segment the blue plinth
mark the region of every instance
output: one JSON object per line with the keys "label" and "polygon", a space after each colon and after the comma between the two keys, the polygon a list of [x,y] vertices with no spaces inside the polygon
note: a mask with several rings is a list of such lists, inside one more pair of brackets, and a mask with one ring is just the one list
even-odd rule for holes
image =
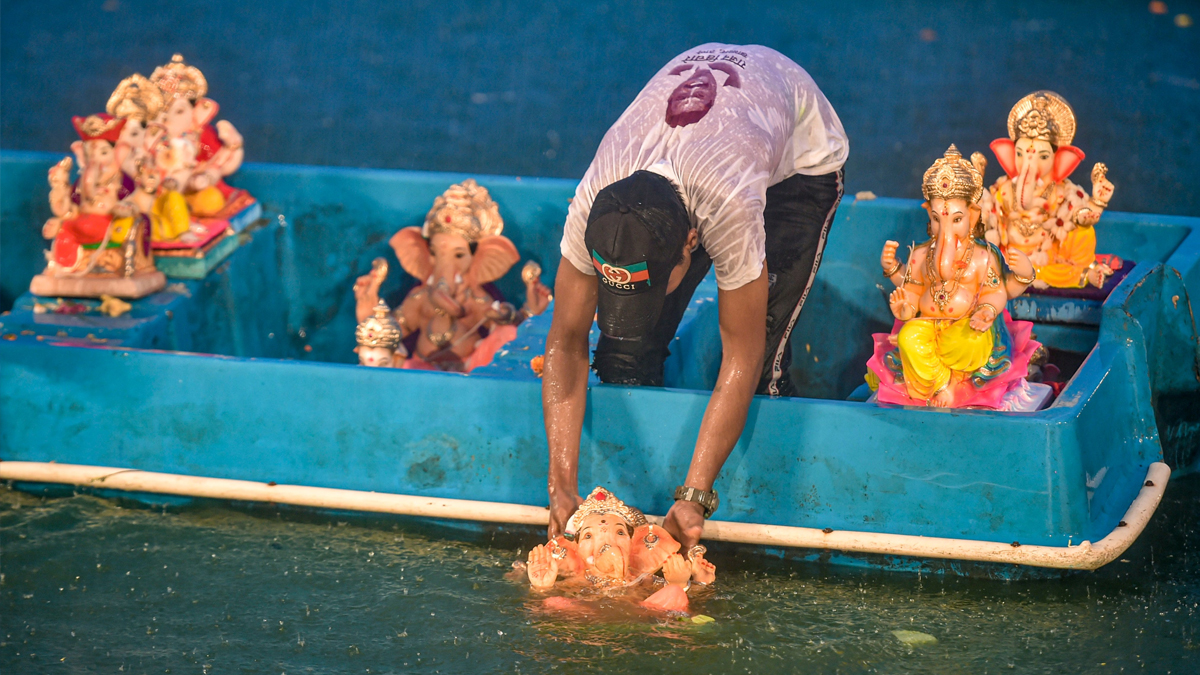
{"label": "blue plinth", "polygon": [[282,311],[269,305],[257,306],[264,292],[279,288],[275,251],[280,227],[277,221],[267,221],[264,226],[230,237],[234,247],[226,261],[201,280],[171,280],[163,291],[129,302],[132,309],[118,317],[108,316],[99,310],[100,300],[68,299],[68,304],[88,309],[80,313],[62,313],[51,310],[61,299],[35,296],[27,292],[19,296],[10,310],[0,314],[0,332],[54,343],[253,356],[283,356],[286,351],[287,324]]}

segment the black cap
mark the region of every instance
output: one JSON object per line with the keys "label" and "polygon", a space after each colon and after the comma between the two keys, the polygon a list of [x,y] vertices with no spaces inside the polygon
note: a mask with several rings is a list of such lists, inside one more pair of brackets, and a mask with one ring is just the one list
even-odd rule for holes
{"label": "black cap", "polygon": [[659,318],[671,271],[679,263],[691,226],[689,216],[677,191],[670,181],[661,175],[643,170],[610,185],[598,192],[591,208],[584,239],[598,277],[598,324],[602,332],[612,337],[628,339],[647,335]]}

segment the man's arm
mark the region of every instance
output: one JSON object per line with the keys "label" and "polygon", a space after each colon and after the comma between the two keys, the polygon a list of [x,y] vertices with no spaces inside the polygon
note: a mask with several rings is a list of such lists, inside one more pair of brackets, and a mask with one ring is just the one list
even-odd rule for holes
{"label": "man's arm", "polygon": [[561,258],[555,283],[556,303],[546,344],[542,390],[544,421],[549,447],[548,489],[550,502],[550,522],[547,535],[554,537],[562,533],[569,518],[581,502],[578,493],[578,464],[579,444],[586,406],[588,371],[588,335],[594,319],[597,303],[597,283],[595,277],[581,272],[566,258]]}
{"label": "man's arm", "polygon": [[[761,376],[765,346],[768,289],[766,265],[758,279],[735,290],[718,292],[719,320],[723,354],[719,375],[704,416],[687,476],[684,485],[707,491],[711,489],[725,461],[740,437],[745,424],[750,404]],[[664,525],[686,550],[697,543],[703,530],[703,507],[693,502],[679,501],[673,506],[667,515]]]}

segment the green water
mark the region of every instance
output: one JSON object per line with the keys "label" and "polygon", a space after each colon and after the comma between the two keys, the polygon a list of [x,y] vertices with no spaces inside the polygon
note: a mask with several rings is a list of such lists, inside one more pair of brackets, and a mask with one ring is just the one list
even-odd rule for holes
{"label": "green water", "polygon": [[[519,535],[469,534],[425,525],[207,505],[173,509],[132,508],[90,496],[48,498],[0,489],[0,672],[198,673],[621,672],[1002,673],[1198,672],[1200,663],[1200,476],[1172,482],[1165,502],[1143,538],[1122,560],[1099,572],[1043,581],[1004,582],[847,569],[730,552],[713,555],[722,572],[715,592],[692,608],[717,620],[705,626],[617,611],[602,625],[578,626],[546,614],[525,586],[503,578],[530,539]],[[936,643],[910,647],[892,634],[901,629],[935,637]]]}

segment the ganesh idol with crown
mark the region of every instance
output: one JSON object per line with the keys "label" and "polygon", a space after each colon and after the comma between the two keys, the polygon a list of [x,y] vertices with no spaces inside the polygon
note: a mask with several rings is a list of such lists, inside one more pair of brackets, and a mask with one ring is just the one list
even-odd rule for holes
{"label": "ganesh idol with crown", "polygon": [[[404,227],[389,240],[402,267],[420,282],[392,314],[405,342],[402,368],[466,372],[489,363],[498,349],[517,336],[516,326],[546,309],[551,298],[549,289],[539,282],[541,268],[531,260],[521,272],[526,289],[526,304],[520,309],[507,302],[492,283],[507,273],[521,258],[512,242],[501,234],[504,226],[498,206],[484,187],[469,179],[447,189],[434,203],[422,227]],[[384,259],[375,259],[372,271],[355,281],[356,317],[361,324],[379,311],[379,290],[387,275],[389,267]],[[358,351],[362,365],[381,365],[363,361],[362,340]]]}
{"label": "ganesh idol with crown", "polygon": [[149,79],[163,93],[164,105],[154,121],[163,131],[163,146],[157,150],[159,168],[165,173],[164,181],[185,195],[193,216],[227,219],[246,205],[242,193],[227,185],[224,180],[241,166],[244,156],[243,137],[230,122],[223,120],[212,123],[219,110],[219,104],[207,97],[208,81],[199,69],[186,63],[181,54],[175,54],[169,63],[155,69]]}
{"label": "ganesh idol with crown", "polygon": [[42,296],[97,297],[104,295],[125,298],[139,298],[162,289],[166,284],[165,276],[156,269],[151,249],[148,223],[127,200],[135,186],[121,169],[129,148],[120,142],[127,121],[104,113],[72,118],[80,140],[71,145],[80,170],[77,180],[71,183],[72,158],[64,158],[49,170],[51,218],[43,225],[43,236],[51,241],[46,268],[31,280],[30,293]]}
{"label": "ganesh idol with crown", "polygon": [[581,610],[588,601],[615,597],[638,603],[642,607],[658,611],[683,612],[689,607],[689,590],[713,583],[716,567],[704,558],[704,546],[695,546],[684,556],[679,555],[680,544],[663,528],[649,523],[641,511],[626,504],[603,487],[596,487],[568,521],[565,533],[530,551],[524,568],[531,588],[544,592],[557,589],[571,594],[548,596],[543,602],[549,610]]}
{"label": "ganesh idol with crown", "polygon": [[[981,203],[983,221],[988,230],[988,238],[1005,250],[1016,249],[1028,255],[1036,269],[1035,288],[1081,288],[1090,285],[1100,289],[1122,260],[1109,256],[1097,256],[1095,227],[1113,194],[1114,185],[1106,179],[1107,167],[1101,163],[1095,164],[1091,173],[1092,190],[1090,195],[1068,178],[1085,157],[1083,151],[1071,145],[1076,129],[1075,113],[1065,99],[1052,91],[1036,91],[1020,99],[1008,115],[1008,138],[995,139],[990,146],[1005,174],[983,196]],[[980,169],[986,164],[977,152],[972,158]]]}
{"label": "ganesh idol with crown", "polygon": [[1006,394],[1023,385],[1030,359],[1039,345],[1029,339],[1032,324],[1010,320],[1005,309],[1008,298],[1021,292],[1033,281],[1031,264],[1019,251],[1003,257],[997,247],[984,239],[979,202],[983,190],[981,173],[952,146],[924,174],[922,189],[929,218],[929,240],[914,247],[904,265],[894,258],[897,242],[887,241],[881,259],[884,275],[896,281],[897,287],[889,296],[889,306],[897,321],[892,333],[875,335],[875,352],[867,366],[878,380],[877,400],[884,403],[954,407],[1007,408]]}
{"label": "ganesh idol with crown", "polygon": [[138,211],[140,219],[150,222],[150,242],[160,242],[177,240],[190,231],[191,219],[187,203],[182,194],[163,185],[164,172],[157,162],[157,151],[161,146],[164,128],[155,122],[164,108],[165,100],[161,90],[146,77],[136,73],[121,81],[109,98],[106,108],[108,114],[123,121],[122,130],[116,144],[123,157],[121,167],[127,181],[134,186],[126,200]]}

